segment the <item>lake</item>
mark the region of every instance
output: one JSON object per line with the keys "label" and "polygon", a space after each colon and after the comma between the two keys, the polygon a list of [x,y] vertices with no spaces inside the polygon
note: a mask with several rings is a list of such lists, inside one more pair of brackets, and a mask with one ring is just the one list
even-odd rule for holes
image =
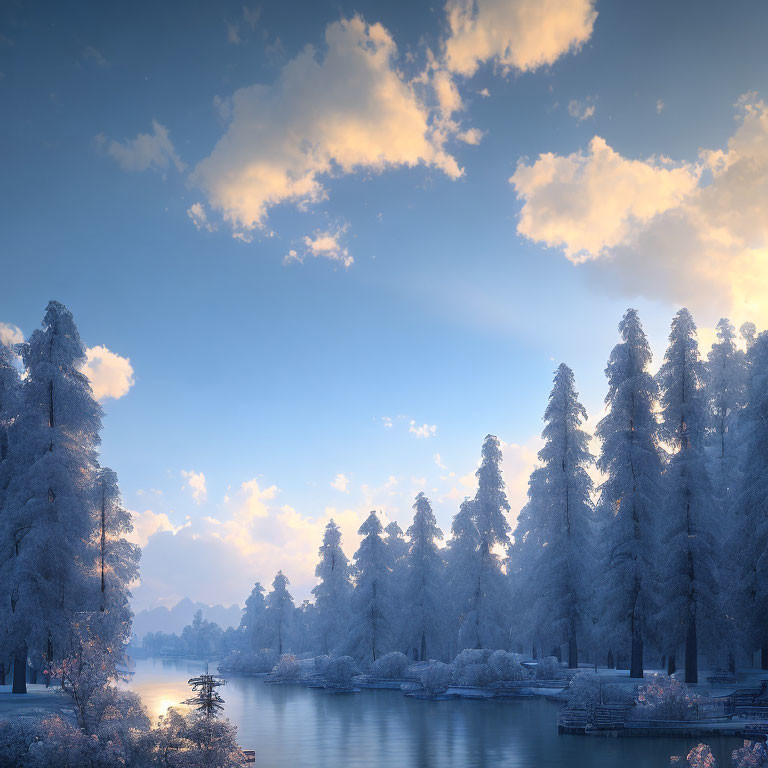
{"label": "lake", "polygon": [[[364,690],[357,694],[339,695],[295,685],[268,685],[260,678],[232,678],[219,690],[225,701],[225,714],[238,728],[238,740],[243,748],[255,749],[260,768],[471,768],[475,767],[534,768],[668,768],[671,755],[685,754],[698,740],[621,738],[617,739],[558,735],[556,723],[558,704],[537,698],[505,702],[479,701],[452,701],[432,702],[408,699],[398,691]],[[141,695],[153,718],[191,695],[187,679],[205,670],[202,662],[189,660],[147,659],[136,661],[136,672],[129,686]],[[730,767],[730,751],[741,743],[734,739],[709,740],[720,768]]]}

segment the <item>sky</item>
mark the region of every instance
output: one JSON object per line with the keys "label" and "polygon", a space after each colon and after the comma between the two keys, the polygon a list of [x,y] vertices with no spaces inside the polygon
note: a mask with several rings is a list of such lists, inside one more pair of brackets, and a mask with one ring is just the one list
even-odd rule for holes
{"label": "sky", "polygon": [[39,325],[48,299],[60,300],[73,312],[88,350],[88,373],[106,413],[100,460],[116,471],[144,553],[134,608],[173,604],[184,596],[209,603],[243,603],[255,579],[267,586],[282,567],[298,600],[309,597],[323,528],[331,517],[341,525],[346,553],[356,550],[358,526],[372,508],[407,530],[415,493],[425,490],[447,535],[461,499],[472,494],[481,444],[489,432],[500,437],[513,525],[540,445],[541,421],[556,365],[571,365],[593,429],[607,393],[603,370],[625,308],[638,308],[659,364],[673,312],[688,305],[698,323],[705,353],[719,317],[766,326],[768,285],[768,4],[758,1],[451,0],[430,5],[400,2],[241,2],[213,3],[3,3],[0,12],[0,252],[3,280],[0,333],[6,343],[26,337]]}

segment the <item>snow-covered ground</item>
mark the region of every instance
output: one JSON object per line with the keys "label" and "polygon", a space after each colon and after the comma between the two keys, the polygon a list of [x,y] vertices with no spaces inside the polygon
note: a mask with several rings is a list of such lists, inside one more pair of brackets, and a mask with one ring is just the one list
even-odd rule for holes
{"label": "snow-covered ground", "polygon": [[61,694],[60,689],[52,687],[47,688],[42,684],[27,684],[28,694],[12,694],[10,685],[0,686],[0,719],[4,719],[26,715],[33,715],[55,713],[71,716],[73,711],[66,700]]}

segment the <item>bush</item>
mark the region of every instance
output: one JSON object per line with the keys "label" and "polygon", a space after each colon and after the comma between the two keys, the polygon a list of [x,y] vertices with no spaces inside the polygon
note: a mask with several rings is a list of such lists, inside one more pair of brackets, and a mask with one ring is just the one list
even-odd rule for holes
{"label": "bush", "polygon": [[301,673],[301,665],[293,654],[283,654],[280,659],[271,672],[271,677],[276,680],[281,681],[285,681],[298,680]]}
{"label": "bush", "polygon": [[409,661],[405,655],[399,652],[393,652],[385,655],[376,660],[370,667],[369,673],[372,677],[384,679],[398,679],[403,677],[406,669],[409,665]]}
{"label": "bush", "polygon": [[359,673],[357,666],[353,658],[349,656],[342,656],[336,658],[330,659],[327,665],[325,676],[327,683],[340,688],[349,688],[352,684],[352,678]]}
{"label": "bush", "polygon": [[561,676],[561,666],[556,657],[552,656],[541,658],[536,667],[536,676],[538,679],[551,680],[559,679]]}
{"label": "bush", "polygon": [[452,680],[456,685],[482,687],[494,682],[494,676],[488,662],[493,652],[488,649],[465,649],[454,659]]}
{"label": "bush", "polygon": [[505,682],[510,681],[518,681],[525,680],[531,677],[530,671],[521,665],[516,654],[507,652],[502,650],[497,650],[490,655],[488,663],[495,681]]}
{"label": "bush", "polygon": [[262,649],[255,652],[246,652],[234,651],[227,655],[219,664],[219,671],[225,674],[249,674],[268,673],[274,668],[278,661],[278,657],[276,652],[270,649]]}
{"label": "bush", "polygon": [[700,699],[683,683],[666,675],[656,674],[650,677],[646,683],[638,688],[637,697],[637,705],[632,713],[636,719],[647,720],[674,720],[681,721],[693,719],[696,713],[696,705]]}
{"label": "bush", "polygon": [[568,699],[567,708],[578,709],[585,709],[591,706],[603,704],[624,704],[631,705],[633,701],[632,695],[624,689],[614,684],[606,684],[599,675],[591,671],[581,671],[572,678],[567,691]]}
{"label": "bush", "polygon": [[419,675],[421,684],[426,693],[433,696],[443,693],[447,688],[450,683],[453,670],[452,665],[441,662],[434,662],[425,670]]}
{"label": "bush", "polygon": [[316,673],[324,677],[327,673],[328,666],[331,660],[331,657],[327,655],[319,655],[314,658],[314,668]]}

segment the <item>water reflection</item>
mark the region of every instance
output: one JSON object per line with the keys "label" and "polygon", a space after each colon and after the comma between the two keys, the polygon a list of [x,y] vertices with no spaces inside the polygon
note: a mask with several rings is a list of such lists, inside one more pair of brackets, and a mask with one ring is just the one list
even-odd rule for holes
{"label": "water reflection", "polygon": [[[617,768],[667,768],[672,754],[686,754],[700,740],[646,739],[607,739],[557,735],[556,721],[557,705],[540,699],[499,702],[476,701],[438,702],[413,701],[397,691],[366,691],[350,695],[336,695],[299,686],[267,685],[259,678],[232,678],[221,692],[225,700],[225,715],[238,726],[240,745],[257,751],[257,764],[263,768],[283,768],[287,765],[302,768],[479,768],[491,767],[516,768]],[[141,694],[153,717],[189,696],[186,680],[204,669],[202,664],[193,660],[140,660],[131,686]],[[709,740],[719,765],[730,765],[730,752],[742,743],[735,739]]]}

